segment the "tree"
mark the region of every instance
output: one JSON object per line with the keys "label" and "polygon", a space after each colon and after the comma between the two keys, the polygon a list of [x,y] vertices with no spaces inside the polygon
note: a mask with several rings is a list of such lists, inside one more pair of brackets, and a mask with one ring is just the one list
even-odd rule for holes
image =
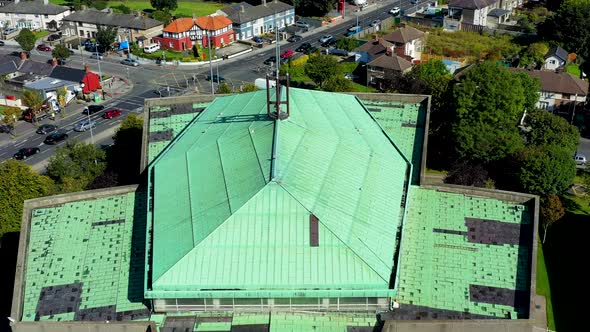
{"label": "tree", "polygon": [[590,59],[590,31],[587,26],[590,26],[590,0],[569,0],[562,3],[556,13],[539,26],[539,34],[547,39],[555,41],[565,48],[568,52],[572,52],[583,58],[588,64]]}
{"label": "tree", "polygon": [[168,25],[172,20],[172,16],[169,11],[165,10],[154,10],[156,11],[152,12],[150,16],[154,19],[158,21],[163,22],[164,25]]}
{"label": "tree", "polygon": [[131,9],[125,5],[123,4],[120,5],[112,8],[117,8],[121,13],[126,14],[131,14]]}
{"label": "tree", "polygon": [[331,78],[340,74],[337,64],[337,60],[333,57],[329,55],[316,54],[311,56],[305,65],[304,70],[306,75],[315,83],[321,88],[324,82]]}
{"label": "tree", "polygon": [[217,89],[216,93],[219,94],[230,94],[232,93],[232,89],[231,88],[227,83],[223,82],[221,83],[220,83]]}
{"label": "tree", "polygon": [[134,114],[129,114],[122,122],[120,127],[117,130],[113,138],[114,143],[108,151],[108,166],[109,170],[117,174],[118,185],[138,183],[140,171],[141,152],[143,123],[143,118]]}
{"label": "tree", "polygon": [[337,39],[335,46],[338,49],[345,50],[349,52],[353,50],[357,47],[357,42],[355,39],[348,37],[341,37]]}
{"label": "tree", "polygon": [[200,58],[198,47],[196,43],[195,43],[192,48],[193,56],[195,58]]}
{"label": "tree", "polygon": [[2,122],[3,122],[8,125],[14,125],[16,121],[14,120],[20,118],[22,114],[22,110],[20,108],[16,107],[4,106],[3,109],[3,117]]}
{"label": "tree", "polygon": [[516,171],[516,178],[522,190],[530,193],[542,195],[556,194],[560,194],[566,191],[573,183],[576,172],[576,166],[571,154],[569,151],[559,146],[552,145],[550,146],[534,146],[528,147],[520,151],[516,156],[519,167]]}
{"label": "tree", "polygon": [[443,182],[447,183],[466,186],[485,187],[487,181],[489,177],[487,171],[484,166],[480,163],[472,163],[463,161],[465,162],[459,162],[454,164],[445,178]]}
{"label": "tree", "polygon": [[157,10],[162,10],[169,11],[169,12],[173,11],[178,8],[177,1],[178,0],[150,0],[150,3],[153,8]]}
{"label": "tree", "polygon": [[334,9],[336,4],[337,0],[287,0],[288,3],[295,5],[297,13],[303,16],[323,16],[333,9]]}
{"label": "tree", "polygon": [[96,39],[98,43],[104,52],[111,51],[112,45],[115,41],[117,34],[118,28],[115,26],[108,26],[104,27],[97,25]]}
{"label": "tree", "polygon": [[531,145],[542,146],[556,145],[562,147],[574,155],[575,152],[578,146],[580,135],[578,129],[574,126],[570,124],[563,118],[545,111],[539,110],[527,114],[526,123],[529,128],[528,132],[526,133],[527,143]]}
{"label": "tree", "polygon": [[565,210],[559,196],[551,194],[541,199],[540,213],[540,217],[542,224],[544,230],[542,243],[545,243],[547,233],[550,226],[555,222],[561,219],[565,214]]}
{"label": "tree", "polygon": [[105,170],[106,166],[105,157],[105,152],[93,145],[75,141],[68,141],[64,147],[57,148],[55,154],[49,160],[47,167],[47,175],[56,182],[63,192],[84,190],[98,176]]}
{"label": "tree", "polygon": [[57,59],[67,59],[70,55],[70,53],[67,47],[64,46],[66,45],[61,44],[57,44],[52,51],[52,56]]}
{"label": "tree", "polygon": [[538,43],[533,43],[528,46],[520,56],[519,66],[524,67],[531,67],[535,68],[539,65],[543,63],[545,55],[549,52],[549,48],[546,43],[542,42],[536,42]]}
{"label": "tree", "polygon": [[20,46],[21,46],[22,50],[26,52],[30,52],[35,46],[36,39],[37,39],[34,33],[30,30],[26,28],[23,28],[15,39]]}
{"label": "tree", "polygon": [[260,90],[256,85],[251,83],[246,83],[248,84],[243,85],[241,91],[241,92],[245,93],[246,92],[251,92],[255,91]]}
{"label": "tree", "polygon": [[38,91],[34,90],[25,89],[22,94],[21,99],[22,103],[30,109],[36,110],[42,105],[43,101],[43,97]]}
{"label": "tree", "polygon": [[455,110],[452,132],[456,141],[456,149],[460,157],[470,160],[477,160],[485,162],[500,160],[517,151],[524,146],[517,126],[524,111],[531,110],[531,101],[538,99],[539,89],[529,87],[534,83],[518,74],[514,74],[494,62],[487,61],[476,65],[466,72],[460,83],[454,86],[452,105]]}
{"label": "tree", "polygon": [[4,233],[19,231],[20,227],[23,210],[23,204],[25,200],[45,196],[51,194],[53,189],[53,182],[46,176],[41,176],[32,170],[31,166],[19,161],[13,160],[8,160],[0,165],[0,212],[0,238]]}
{"label": "tree", "polygon": [[349,92],[354,90],[351,80],[345,78],[340,76],[336,76],[327,80],[324,85],[323,90],[333,92]]}

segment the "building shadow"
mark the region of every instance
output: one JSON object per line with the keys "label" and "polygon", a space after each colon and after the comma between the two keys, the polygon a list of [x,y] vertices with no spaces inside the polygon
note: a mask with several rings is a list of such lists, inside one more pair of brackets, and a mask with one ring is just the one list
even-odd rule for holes
{"label": "building shadow", "polygon": [[2,263],[2,271],[0,279],[1,280],[0,289],[0,311],[0,332],[9,332],[11,331],[7,317],[11,317],[11,309],[13,293],[16,264],[17,260],[19,239],[20,233],[18,232],[5,233],[0,240],[0,260]]}

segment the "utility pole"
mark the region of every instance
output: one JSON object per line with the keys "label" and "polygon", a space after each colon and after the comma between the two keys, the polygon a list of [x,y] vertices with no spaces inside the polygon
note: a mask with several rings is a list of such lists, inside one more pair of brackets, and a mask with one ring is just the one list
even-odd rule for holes
{"label": "utility pole", "polygon": [[209,66],[210,72],[211,90],[211,94],[214,95],[215,94],[214,87],[213,70],[212,66],[211,41],[210,30],[205,30],[207,37],[208,50]]}
{"label": "utility pole", "polygon": [[100,58],[97,47],[97,44],[95,44],[95,49],[97,60],[99,75],[99,82],[102,82],[102,76],[100,64]]}

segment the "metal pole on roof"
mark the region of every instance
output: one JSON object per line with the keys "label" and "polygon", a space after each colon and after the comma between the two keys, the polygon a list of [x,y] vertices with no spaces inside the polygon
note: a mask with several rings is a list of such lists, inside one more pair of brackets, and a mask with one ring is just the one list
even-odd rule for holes
{"label": "metal pole on roof", "polygon": [[213,70],[212,66],[211,45],[211,39],[210,32],[209,30],[205,30],[207,36],[208,52],[209,63],[210,75],[211,87],[212,95],[214,95],[215,94],[214,87]]}

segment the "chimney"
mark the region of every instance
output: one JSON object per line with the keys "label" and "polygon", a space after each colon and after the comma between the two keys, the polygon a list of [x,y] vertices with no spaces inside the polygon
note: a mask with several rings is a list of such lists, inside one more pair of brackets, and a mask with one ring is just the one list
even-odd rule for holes
{"label": "chimney", "polygon": [[21,0],[14,0],[14,4],[18,4],[20,1]]}
{"label": "chimney", "polygon": [[266,1],[267,0],[262,0],[262,4],[263,6],[267,6]]}
{"label": "chimney", "polygon": [[91,71],[88,64],[85,64],[85,69],[86,73],[90,73]]}
{"label": "chimney", "polygon": [[244,5],[240,5],[241,11],[243,13],[245,13],[245,9]]}
{"label": "chimney", "polygon": [[52,67],[54,68],[58,66],[58,62],[56,58],[53,58],[52,63]]}
{"label": "chimney", "polygon": [[23,62],[27,60],[27,53],[23,51],[21,53],[21,62]]}
{"label": "chimney", "polygon": [[193,11],[192,16],[193,21],[196,21],[196,16],[194,12]]}
{"label": "chimney", "polygon": [[44,5],[48,5],[49,1],[50,0],[43,0]]}

